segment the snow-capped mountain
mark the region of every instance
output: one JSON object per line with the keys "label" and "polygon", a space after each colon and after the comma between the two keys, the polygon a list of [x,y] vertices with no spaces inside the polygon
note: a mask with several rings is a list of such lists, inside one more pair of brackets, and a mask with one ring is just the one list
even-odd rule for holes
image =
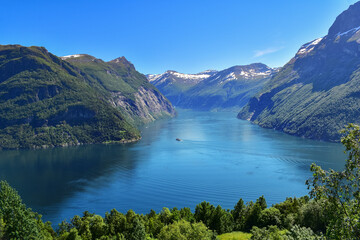
{"label": "snow-capped mountain", "polygon": [[184,84],[188,86],[192,86],[210,77],[216,73],[218,72],[214,70],[208,70],[200,73],[194,74],[188,74],[180,73],[175,71],[169,70],[162,74],[151,74],[147,75],[148,80],[155,85],[163,84],[164,83],[175,82]]}
{"label": "snow-capped mountain", "polygon": [[180,107],[206,110],[226,108],[233,108],[238,109],[245,105],[251,94],[256,93],[261,87],[277,70],[260,63],[249,64],[251,65],[236,66],[220,71],[212,70],[208,70],[195,74],[185,74],[174,71],[168,71],[162,74],[151,75],[147,75],[149,82],[153,84],[175,105]]}

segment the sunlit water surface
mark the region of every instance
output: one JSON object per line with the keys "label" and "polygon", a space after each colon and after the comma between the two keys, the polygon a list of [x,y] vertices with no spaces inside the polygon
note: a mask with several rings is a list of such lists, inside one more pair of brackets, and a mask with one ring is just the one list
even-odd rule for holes
{"label": "sunlit water surface", "polygon": [[[314,141],[290,136],[273,130],[261,128],[246,121],[236,119],[236,113],[226,112],[209,113],[180,110],[177,118],[159,121],[143,127],[141,142],[124,145],[96,145],[40,150],[0,151],[0,178],[6,180],[17,189],[26,204],[43,215],[43,219],[56,224],[75,215],[79,215],[86,210],[102,215],[114,208],[123,213],[132,208],[135,212],[147,214],[151,209],[159,211],[164,207],[189,207],[193,209],[199,203],[205,200],[225,208],[232,208],[241,197],[246,201],[256,200],[259,196],[264,195],[269,205],[283,201],[288,197],[306,195],[308,191],[304,181],[311,176],[309,166],[313,161],[325,168],[341,169],[345,158],[342,145],[338,144]],[[183,141],[175,141],[177,137]]]}

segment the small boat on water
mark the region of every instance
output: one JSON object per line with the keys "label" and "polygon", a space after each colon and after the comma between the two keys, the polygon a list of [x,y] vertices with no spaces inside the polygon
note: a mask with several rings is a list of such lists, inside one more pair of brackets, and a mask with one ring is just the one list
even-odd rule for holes
{"label": "small boat on water", "polygon": [[179,138],[176,138],[176,141],[183,141]]}

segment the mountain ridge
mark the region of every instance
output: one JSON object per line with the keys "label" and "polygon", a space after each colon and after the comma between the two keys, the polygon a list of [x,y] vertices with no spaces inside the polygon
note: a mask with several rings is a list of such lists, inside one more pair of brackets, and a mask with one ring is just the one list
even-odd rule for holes
{"label": "mountain ridge", "polygon": [[208,70],[195,74],[184,74],[169,70],[162,74],[154,75],[147,75],[148,80],[153,84],[176,106],[200,110],[240,109],[247,102],[249,98],[259,90],[262,86],[277,70],[269,67],[261,63],[254,63],[247,65],[238,65],[220,71],[214,70]]}

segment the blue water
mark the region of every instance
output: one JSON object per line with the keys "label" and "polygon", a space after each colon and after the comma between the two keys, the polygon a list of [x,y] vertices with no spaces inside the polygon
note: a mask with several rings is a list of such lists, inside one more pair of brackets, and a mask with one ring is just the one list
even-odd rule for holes
{"label": "blue water", "polygon": [[[304,181],[311,176],[309,166],[313,161],[325,168],[341,169],[344,164],[345,155],[341,144],[321,142],[294,137],[273,130],[261,128],[246,121],[236,119],[236,113],[226,112],[211,113],[180,110],[177,118],[153,123],[143,127],[141,142],[123,145],[93,145],[42,150],[0,151],[0,178],[6,180],[17,189],[26,204],[43,215],[43,219],[56,224],[75,215],[79,215],[86,210],[102,215],[114,208],[122,212],[132,209],[136,212],[146,214],[152,209],[159,211],[164,207],[189,207],[194,209],[197,204],[205,200],[225,208],[232,208],[241,197],[246,201],[256,200],[259,196],[264,195],[269,205],[283,201],[288,197],[307,195],[308,191]],[[176,138],[183,139],[179,143]]]}

